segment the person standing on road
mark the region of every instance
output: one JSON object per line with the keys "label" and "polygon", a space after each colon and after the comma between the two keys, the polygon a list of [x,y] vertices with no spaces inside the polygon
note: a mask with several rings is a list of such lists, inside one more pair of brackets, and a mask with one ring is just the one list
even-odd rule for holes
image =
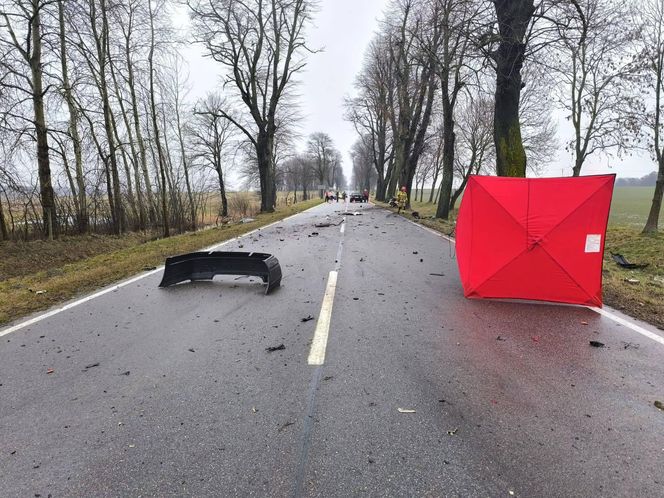
{"label": "person standing on road", "polygon": [[402,209],[406,210],[405,209],[408,199],[408,195],[406,191],[406,187],[404,186],[403,185],[397,195],[397,199],[398,213],[400,213]]}
{"label": "person standing on road", "polygon": [[339,200],[339,191],[336,191],[336,201],[338,204]]}
{"label": "person standing on road", "polygon": [[364,189],[363,192],[363,198],[364,202],[368,202],[369,198],[369,191],[366,189]]}

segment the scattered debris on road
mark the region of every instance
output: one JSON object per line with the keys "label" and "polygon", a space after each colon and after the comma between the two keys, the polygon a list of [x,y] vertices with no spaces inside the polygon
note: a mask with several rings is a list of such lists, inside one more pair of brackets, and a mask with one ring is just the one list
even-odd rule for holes
{"label": "scattered debris on road", "polygon": [[284,344],[283,343],[277,346],[267,347],[266,350],[268,352],[272,352],[286,349]]}
{"label": "scattered debris on road", "polygon": [[331,375],[328,376],[326,376],[322,379],[325,381],[328,381],[333,379],[335,377]]}
{"label": "scattered debris on road", "polygon": [[540,336],[531,336],[531,340],[536,343],[538,343],[540,339]]}
{"label": "scattered debris on road", "polygon": [[46,373],[49,374],[50,374],[54,373],[54,369],[52,368],[48,368],[50,369],[47,369]]}
{"label": "scattered debris on road", "polygon": [[452,430],[448,430],[447,433],[448,435],[452,436],[456,435],[459,429],[457,428],[456,428]]}
{"label": "scattered debris on road", "polygon": [[145,266],[147,267],[143,267],[143,271],[152,271],[157,269],[157,267],[155,266]]}
{"label": "scattered debris on road", "polygon": [[634,343],[623,341],[621,341],[622,345],[625,350],[630,349],[639,349],[640,345],[638,343]]}
{"label": "scattered debris on road", "polygon": [[604,347],[605,345],[604,343],[597,341],[592,340],[594,341],[589,341],[590,346],[598,348]]}
{"label": "scattered debris on road", "polygon": [[317,232],[313,232],[309,235],[308,236],[308,237],[317,236],[320,234]]}
{"label": "scattered debris on road", "polygon": [[433,276],[437,276],[444,277],[445,275],[441,273],[431,273],[428,275]]}
{"label": "scattered debris on road", "polygon": [[254,405],[252,408],[252,412],[255,413],[259,412],[258,411],[258,410]]}
{"label": "scattered debris on road", "polygon": [[307,317],[303,318],[301,318],[301,322],[307,322],[315,319],[314,318],[312,315],[308,315]]}
{"label": "scattered debris on road", "polygon": [[588,325],[588,322],[586,321],[581,321],[580,323],[583,325]]}
{"label": "scattered debris on road", "polygon": [[281,432],[286,429],[286,428],[295,424],[295,422],[289,421],[285,423],[278,429],[278,432]]}
{"label": "scattered debris on road", "polygon": [[660,410],[664,411],[664,403],[658,400],[657,399],[654,403],[654,406]]}
{"label": "scattered debris on road", "polygon": [[194,348],[189,348],[188,351],[193,353],[195,352]]}
{"label": "scattered debris on road", "polygon": [[499,335],[499,336],[496,337],[496,340],[499,341],[506,341],[506,338],[503,337]]}
{"label": "scattered debris on road", "polygon": [[130,371],[129,370],[124,372],[123,372],[119,375],[128,376],[130,375]]}
{"label": "scattered debris on road", "polygon": [[86,370],[100,366],[100,364],[101,363],[97,362],[95,363],[94,363],[87,365],[84,367],[84,371]]}
{"label": "scattered debris on road", "polygon": [[416,413],[416,410],[412,409],[398,408],[398,412],[401,413]]}
{"label": "scattered debris on road", "polygon": [[418,253],[418,251],[413,251],[412,254],[417,255]]}

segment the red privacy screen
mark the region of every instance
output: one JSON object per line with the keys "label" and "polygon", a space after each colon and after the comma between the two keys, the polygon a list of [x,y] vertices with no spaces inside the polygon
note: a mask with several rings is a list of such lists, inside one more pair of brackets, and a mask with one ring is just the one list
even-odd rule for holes
{"label": "red privacy screen", "polygon": [[510,298],[549,301],[597,306],[602,306],[602,264],[606,229],[613,190],[615,175],[533,179],[478,176],[470,176],[458,214],[456,233],[456,247],[459,269],[465,296],[472,298]]}

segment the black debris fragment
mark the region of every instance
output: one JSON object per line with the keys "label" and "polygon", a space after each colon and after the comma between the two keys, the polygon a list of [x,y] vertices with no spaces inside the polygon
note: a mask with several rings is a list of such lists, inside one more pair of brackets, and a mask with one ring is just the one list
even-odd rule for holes
{"label": "black debris fragment", "polygon": [[325,381],[328,381],[333,379],[335,377],[331,375],[328,376],[326,376],[322,379]]}
{"label": "black debris fragment", "polygon": [[506,338],[503,337],[499,335],[499,336],[496,337],[496,340],[499,341],[506,341]]}
{"label": "black debris fragment", "polygon": [[612,259],[620,266],[627,269],[641,269],[645,268],[650,265],[648,263],[642,264],[638,264],[629,262],[623,255],[616,253],[612,253]]}
{"label": "black debris fragment", "polygon": [[85,370],[100,366],[100,363],[98,362],[84,366]]}
{"label": "black debris fragment", "polygon": [[281,432],[288,427],[294,425],[295,423],[296,422],[289,421],[285,423],[278,429],[278,432]]}
{"label": "black debris fragment", "polygon": [[429,275],[433,276],[437,276],[444,277],[445,275],[441,273],[430,273]]}
{"label": "black debris fragment", "polygon": [[155,266],[147,266],[143,268],[143,271],[152,271],[157,269],[157,267]]}
{"label": "black debris fragment", "polygon": [[654,403],[654,406],[660,410],[664,411],[664,403],[658,400],[657,399]]}
{"label": "black debris fragment", "polygon": [[194,348],[189,348],[188,351],[193,353],[195,352]]}
{"label": "black debris fragment", "polygon": [[593,347],[600,348],[605,346],[605,344],[601,342],[597,341],[589,341],[589,344]]}
{"label": "black debris fragment", "polygon": [[418,254],[418,251],[413,251],[413,254],[416,255]]}
{"label": "black debris fragment", "polygon": [[317,236],[320,234],[317,232],[313,232],[309,235],[308,236],[308,237]]}
{"label": "black debris fragment", "polygon": [[301,319],[301,322],[307,322],[312,320],[315,318],[311,315],[309,315],[306,317]]}
{"label": "black debris fragment", "polygon": [[268,352],[272,352],[286,349],[284,344],[279,344],[281,345],[266,348],[267,353]]}
{"label": "black debris fragment", "polygon": [[123,372],[119,375],[128,376],[130,375],[130,371],[129,370],[124,372]]}

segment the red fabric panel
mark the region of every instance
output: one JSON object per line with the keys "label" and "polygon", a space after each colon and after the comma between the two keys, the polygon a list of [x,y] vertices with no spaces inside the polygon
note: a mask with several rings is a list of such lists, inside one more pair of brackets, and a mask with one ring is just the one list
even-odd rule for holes
{"label": "red fabric panel", "polygon": [[457,220],[457,248],[458,264],[465,295],[469,297],[493,297],[529,299],[601,306],[601,274],[605,235],[615,175],[602,175],[589,177],[532,179],[489,177],[470,177]]}

